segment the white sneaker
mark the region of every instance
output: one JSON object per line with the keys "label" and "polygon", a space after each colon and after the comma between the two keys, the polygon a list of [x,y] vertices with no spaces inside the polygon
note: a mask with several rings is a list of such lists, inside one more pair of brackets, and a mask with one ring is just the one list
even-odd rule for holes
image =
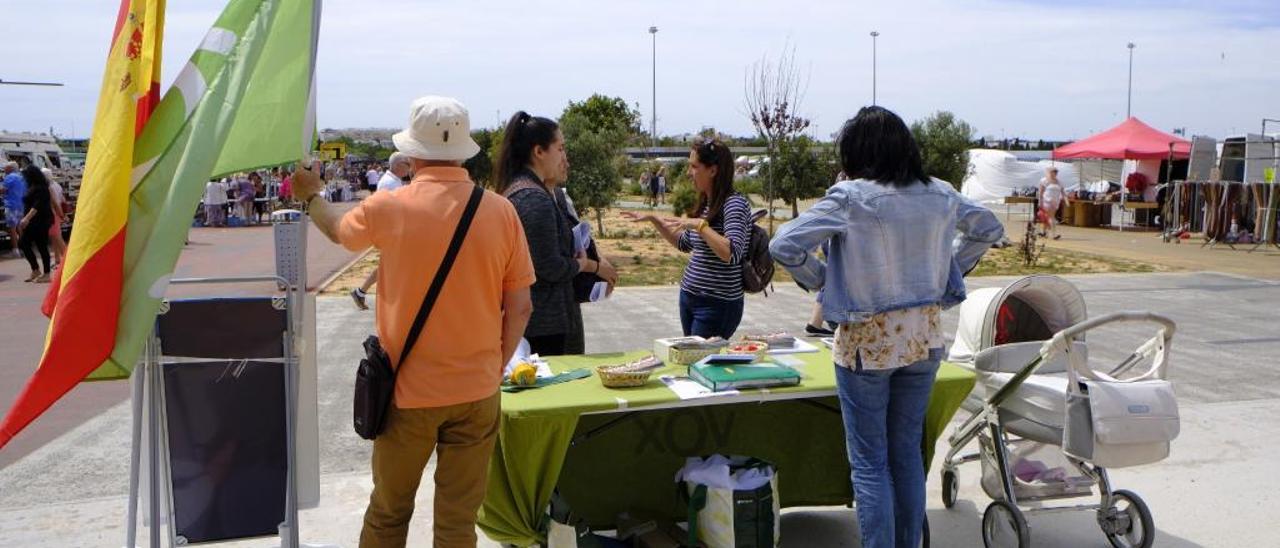
{"label": "white sneaker", "polygon": [[366,294],[361,288],[354,288],[350,294],[357,308],[361,310],[368,310],[368,307],[365,301]]}

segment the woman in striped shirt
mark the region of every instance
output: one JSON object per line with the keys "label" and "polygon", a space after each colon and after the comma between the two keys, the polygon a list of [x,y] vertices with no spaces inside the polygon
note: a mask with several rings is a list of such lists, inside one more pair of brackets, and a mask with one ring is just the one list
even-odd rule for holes
{"label": "woman in striped shirt", "polygon": [[742,262],[750,235],[751,215],[749,201],[733,189],[734,165],[731,150],[718,140],[705,140],[694,145],[689,156],[688,172],[698,194],[695,218],[666,219],[647,214],[624,212],[623,216],[635,222],[650,222],[666,240],[691,257],[682,277],[679,307],[684,336],[731,338],[742,319],[744,303],[742,279]]}

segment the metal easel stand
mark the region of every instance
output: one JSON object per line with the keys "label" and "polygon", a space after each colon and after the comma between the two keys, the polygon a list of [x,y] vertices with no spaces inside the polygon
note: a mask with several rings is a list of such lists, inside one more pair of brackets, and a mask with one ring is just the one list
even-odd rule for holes
{"label": "metal easel stand", "polygon": [[[161,523],[167,523],[171,547],[185,545],[187,541],[176,533],[173,517],[173,504],[168,470],[167,451],[168,442],[164,408],[164,387],[160,342],[153,328],[145,346],[143,359],[132,375],[132,398],[133,412],[129,499],[127,511],[126,547],[136,547],[140,470],[142,463],[142,431],[146,429],[147,453],[145,458],[148,481],[149,548],[161,548]],[[285,513],[278,529],[281,548],[302,548],[298,540],[297,469],[296,442],[298,366],[300,360],[294,351],[295,323],[300,318],[297,309],[302,289],[277,276],[174,279],[171,284],[191,284],[272,282],[286,288],[286,313],[288,320],[283,342],[285,373],[286,439],[288,470],[286,482]]]}
{"label": "metal easel stand", "polygon": [[161,546],[160,526],[162,513],[166,521],[171,522],[172,511],[171,502],[165,490],[163,509],[161,503],[161,476],[160,467],[162,460],[161,444],[157,442],[161,428],[159,423],[161,418],[155,396],[163,392],[158,386],[159,374],[153,367],[157,360],[156,338],[153,331],[145,344],[143,361],[135,368],[131,378],[132,426],[132,443],[130,467],[128,517],[125,546],[131,548],[137,546],[137,514],[140,491],[140,470],[142,459],[144,411],[146,415],[145,424],[147,430],[146,434],[150,539],[149,546],[156,548]]}

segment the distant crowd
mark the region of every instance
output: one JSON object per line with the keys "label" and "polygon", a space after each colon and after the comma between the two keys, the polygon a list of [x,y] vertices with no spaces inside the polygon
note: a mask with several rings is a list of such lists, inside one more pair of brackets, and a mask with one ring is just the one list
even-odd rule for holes
{"label": "distant crowd", "polygon": [[18,163],[11,161],[4,164],[0,194],[3,198],[3,218],[5,234],[11,247],[13,255],[26,258],[32,272],[25,282],[49,283],[54,268],[64,260],[67,246],[63,234],[64,226],[70,214],[70,205],[67,200],[65,191],[50,169],[29,164],[20,169]]}

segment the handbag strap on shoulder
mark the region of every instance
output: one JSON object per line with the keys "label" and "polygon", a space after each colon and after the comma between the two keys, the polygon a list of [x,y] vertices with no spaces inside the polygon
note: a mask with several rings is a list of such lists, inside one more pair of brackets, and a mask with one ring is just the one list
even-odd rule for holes
{"label": "handbag strap on shoulder", "polygon": [[407,336],[405,344],[395,370],[397,376],[402,365],[419,337],[447,279],[471,225],[484,193],[483,188],[478,185],[474,185],[469,199],[455,230],[451,241],[444,257],[417,313]]}

